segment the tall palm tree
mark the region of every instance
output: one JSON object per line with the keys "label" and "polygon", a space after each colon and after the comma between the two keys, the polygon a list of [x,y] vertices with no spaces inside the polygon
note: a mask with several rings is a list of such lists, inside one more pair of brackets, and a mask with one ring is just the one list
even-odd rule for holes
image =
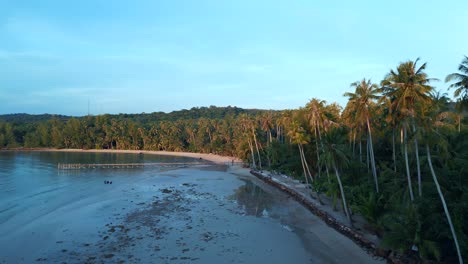
{"label": "tall palm tree", "polygon": [[376,170],[375,160],[373,147],[372,136],[372,131],[370,122],[370,118],[371,118],[369,109],[374,100],[376,100],[380,97],[376,94],[379,92],[379,87],[375,84],[374,84],[369,80],[364,79],[353,83],[350,86],[355,88],[355,92],[353,93],[348,92],[343,95],[349,97],[349,103],[355,106],[353,108],[355,111],[355,118],[358,123],[365,123],[367,127],[369,147],[370,153],[370,158],[375,185],[376,192],[379,193],[379,188]]}
{"label": "tall palm tree", "polygon": [[385,121],[389,126],[392,130],[392,156],[394,172],[398,171],[397,170],[396,161],[396,133],[398,130],[398,121],[401,120],[401,116],[397,113],[392,112],[392,104],[391,99],[385,96],[382,96],[379,101],[380,105],[385,109],[381,112],[384,112],[385,116]]}
{"label": "tall palm tree", "polygon": [[288,135],[291,139],[293,144],[297,144],[299,149],[300,157],[305,179],[307,185],[309,185],[309,177],[312,183],[313,179],[306,159],[304,154],[303,145],[309,143],[309,139],[304,128],[296,121],[294,120],[291,124],[290,128],[288,132]]}
{"label": "tall palm tree", "polygon": [[[247,138],[247,141],[249,146],[252,159],[252,168],[256,170],[256,164],[254,151],[253,144],[252,140],[250,136],[250,131],[254,132],[252,121],[250,117],[245,114],[241,114],[239,117],[239,121],[241,128],[242,136],[243,138]],[[258,150],[257,148],[257,152],[258,154]]]}
{"label": "tall palm tree", "polygon": [[449,82],[456,81],[456,82],[450,85],[448,89],[455,88],[454,96],[460,99],[463,105],[465,105],[468,100],[468,56],[464,56],[464,58],[458,68],[460,72],[458,73],[454,73],[450,74],[445,78],[445,82]]}
{"label": "tall palm tree", "polygon": [[[423,63],[421,66],[417,66],[419,58],[414,61],[409,61],[402,63],[398,66],[396,71],[392,70],[386,76],[382,82],[382,86],[383,95],[387,97],[391,103],[391,112],[401,115],[402,119],[400,121],[402,125],[402,142],[403,146],[409,192],[411,201],[414,201],[411,178],[408,159],[408,129],[411,122],[413,128],[413,132],[416,133],[416,120],[420,117],[418,113],[421,113],[423,108],[432,101],[429,95],[433,88],[428,84],[435,79],[430,79],[424,71],[427,64]],[[421,182],[421,178],[417,137],[414,139],[418,178],[419,195],[422,196]]]}
{"label": "tall palm tree", "polygon": [[455,244],[459,262],[461,264],[463,263],[463,261],[460,248],[458,241],[458,239],[453,225],[447,205],[436,175],[432,164],[431,158],[430,149],[428,144],[426,144],[427,158],[433,180],[436,186],[439,196],[440,199],[444,209],[444,212],[446,216]]}
{"label": "tall palm tree", "polygon": [[[316,145],[317,163],[317,171],[319,178],[321,173],[320,164],[320,157],[319,144],[321,144],[321,128],[324,128],[324,121],[326,118],[324,113],[325,101],[314,98],[308,102],[306,106],[307,112],[307,117],[309,121],[310,126],[314,131]],[[326,166],[327,176],[328,174],[328,166]]]}
{"label": "tall palm tree", "polygon": [[430,149],[430,143],[435,142],[444,142],[444,140],[439,137],[438,130],[437,128],[441,126],[450,127],[454,128],[450,123],[442,122],[440,116],[444,116],[445,111],[441,113],[441,109],[437,105],[438,101],[434,101],[434,107],[428,108],[428,117],[424,119],[424,123],[425,140],[427,159],[431,174],[444,210],[445,215],[451,231],[452,237],[454,241],[458,257],[459,263],[463,263],[461,252],[454,226],[452,222],[450,214],[442,191],[436,175],[435,171],[433,167],[431,154]]}

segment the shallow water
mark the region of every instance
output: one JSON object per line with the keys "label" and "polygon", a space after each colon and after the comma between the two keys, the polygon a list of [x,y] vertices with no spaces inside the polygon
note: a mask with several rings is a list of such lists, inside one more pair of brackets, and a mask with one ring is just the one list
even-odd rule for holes
{"label": "shallow water", "polygon": [[[150,162],[193,161],[189,158],[128,154],[86,153],[0,152],[0,259],[1,263],[225,263],[372,263],[372,259],[350,241],[328,227],[289,197],[251,177],[233,175],[223,166],[207,166],[160,170],[156,168],[134,169],[106,169],[71,171],[57,171],[56,163],[75,163]],[[111,180],[113,184],[104,184],[104,180]]]}

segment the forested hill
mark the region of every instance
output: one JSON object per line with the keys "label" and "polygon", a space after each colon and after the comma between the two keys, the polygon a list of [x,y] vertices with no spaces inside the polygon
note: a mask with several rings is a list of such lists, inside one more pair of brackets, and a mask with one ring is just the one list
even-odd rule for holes
{"label": "forested hill", "polygon": [[[106,114],[109,118],[130,120],[141,123],[148,123],[162,121],[172,121],[204,118],[213,119],[222,119],[228,116],[235,117],[243,113],[254,116],[269,110],[245,109],[231,106],[223,107],[209,106],[211,107],[194,107],[189,110],[185,109],[174,111],[169,113],[161,112],[134,114],[118,114],[114,115]],[[73,117],[71,116],[50,114],[43,114],[35,115],[23,113],[17,113],[11,114],[0,115],[0,121],[17,124],[34,123],[55,119],[56,119],[65,121]],[[77,118],[84,118],[82,117],[74,117]]]}
{"label": "forested hill", "polygon": [[45,121],[55,118],[56,119],[62,120],[66,120],[70,118],[69,116],[61,115],[45,114],[41,114],[35,115],[23,113],[16,113],[14,114],[8,114],[0,115],[0,121],[19,124],[26,123],[33,123]]}
{"label": "forested hill", "polygon": [[257,115],[261,113],[267,112],[270,110],[249,109],[245,109],[231,106],[223,107],[209,106],[211,107],[194,107],[189,110],[185,109],[174,111],[169,113],[159,112],[150,113],[132,114],[126,114],[110,115],[111,118],[122,119],[128,119],[132,120],[136,122],[147,123],[161,121],[193,120],[194,119],[204,118],[211,119],[222,119],[228,116],[235,117],[239,115],[244,113],[248,115]]}

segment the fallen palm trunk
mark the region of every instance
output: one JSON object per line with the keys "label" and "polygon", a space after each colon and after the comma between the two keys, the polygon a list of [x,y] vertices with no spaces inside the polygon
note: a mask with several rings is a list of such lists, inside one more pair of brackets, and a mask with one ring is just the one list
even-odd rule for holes
{"label": "fallen palm trunk", "polygon": [[265,182],[276,187],[286,193],[290,195],[314,214],[323,220],[326,224],[352,240],[362,248],[374,256],[381,257],[387,260],[388,262],[397,264],[402,263],[417,263],[419,260],[397,254],[388,250],[377,247],[376,244],[370,241],[357,231],[341,223],[328,213],[318,208],[301,193],[280,183],[280,182],[273,180],[271,177],[265,176],[257,171],[251,170],[250,173]]}

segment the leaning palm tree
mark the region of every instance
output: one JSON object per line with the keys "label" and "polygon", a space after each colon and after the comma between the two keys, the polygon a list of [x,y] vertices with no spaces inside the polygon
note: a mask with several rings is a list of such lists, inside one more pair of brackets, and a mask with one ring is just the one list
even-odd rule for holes
{"label": "leaning palm tree", "polygon": [[[382,82],[382,86],[383,95],[390,100],[391,108],[391,112],[401,114],[402,142],[403,146],[409,192],[411,201],[414,201],[411,178],[408,159],[408,128],[411,122],[414,134],[416,131],[416,121],[421,117],[419,113],[431,102],[430,93],[433,89],[429,84],[433,79],[429,78],[424,71],[426,68],[426,62],[418,67],[419,58],[414,61],[409,61],[402,63],[398,66],[396,71],[392,70],[386,76]],[[414,139],[418,178],[418,185],[419,195],[422,195],[420,166],[417,136]]]}
{"label": "leaning palm tree", "polygon": [[458,73],[454,73],[450,74],[446,77],[445,82],[449,82],[456,81],[456,82],[450,85],[448,89],[455,88],[454,96],[460,99],[460,102],[465,103],[468,101],[468,56],[465,56],[458,68],[460,72]]}
{"label": "leaning palm tree", "polygon": [[334,169],[336,178],[338,183],[341,195],[344,210],[350,224],[352,225],[351,216],[349,212],[346,197],[341,179],[340,169],[348,165],[349,161],[348,157],[345,151],[345,145],[343,141],[344,137],[341,132],[341,129],[337,128],[333,128],[324,135],[323,141],[322,154],[321,162],[326,166]]}
{"label": "leaning palm tree", "polygon": [[443,207],[444,211],[455,245],[458,257],[459,263],[463,263],[461,252],[458,240],[444,196],[439,183],[432,163],[432,159],[430,149],[430,144],[433,142],[439,142],[438,144],[445,141],[439,135],[438,131],[438,127],[444,126],[449,128],[454,129],[452,124],[441,121],[440,116],[444,116],[444,112],[440,113],[440,109],[435,105],[428,112],[428,117],[424,121],[425,142],[426,148],[427,160],[433,180],[435,185],[441,202]]}
{"label": "leaning palm tree", "polygon": [[375,185],[376,192],[379,193],[379,188],[376,170],[375,160],[372,139],[372,131],[370,122],[370,118],[371,118],[369,109],[373,101],[378,99],[380,97],[377,95],[379,88],[376,84],[374,84],[369,80],[363,79],[362,81],[358,81],[351,84],[351,88],[352,87],[356,88],[354,93],[348,92],[343,95],[349,97],[349,102],[354,105],[353,109],[355,110],[355,118],[358,123],[365,123],[367,127],[369,147],[370,153],[370,158]]}
{"label": "leaning palm tree", "polygon": [[309,185],[309,177],[312,183],[313,182],[313,178],[310,171],[304,152],[303,145],[309,143],[309,139],[307,133],[306,135],[305,130],[297,121],[293,121],[291,124],[290,129],[289,127],[288,135],[291,139],[293,144],[297,144],[298,146],[301,162],[304,174],[305,180],[307,185]]}

